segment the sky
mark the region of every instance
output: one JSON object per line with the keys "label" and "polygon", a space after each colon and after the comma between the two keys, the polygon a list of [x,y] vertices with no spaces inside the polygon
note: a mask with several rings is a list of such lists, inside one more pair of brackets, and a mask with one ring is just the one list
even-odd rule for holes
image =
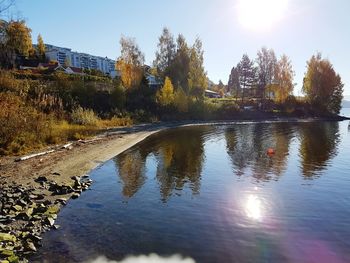
{"label": "sky", "polygon": [[[76,51],[89,53],[93,55],[106,56],[115,59],[120,55],[119,40],[121,36],[133,37],[145,55],[146,63],[151,64],[154,58],[158,40],[164,26],[168,27],[175,36],[182,33],[191,45],[197,36],[202,40],[205,53],[205,67],[209,78],[215,82],[222,81],[227,83],[231,68],[237,64],[245,52],[254,60],[258,51],[263,46],[273,49],[278,57],[285,53],[291,59],[295,72],[295,95],[301,95],[302,80],[306,69],[306,61],[317,52],[321,52],[324,58],[329,59],[345,84],[344,94],[350,96],[350,0],[344,0],[181,0],[172,1],[160,0],[103,0],[97,1],[75,0],[16,0],[16,6],[11,10],[12,18],[24,18],[32,31],[32,36],[35,43],[38,34],[41,33],[46,43],[70,48]],[[283,6],[276,7],[281,1],[285,2]]]}

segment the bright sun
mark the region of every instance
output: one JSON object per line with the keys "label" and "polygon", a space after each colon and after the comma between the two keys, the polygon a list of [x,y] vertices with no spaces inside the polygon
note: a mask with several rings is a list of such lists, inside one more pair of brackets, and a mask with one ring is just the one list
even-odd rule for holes
{"label": "bright sun", "polygon": [[288,0],[239,0],[238,7],[238,14],[240,23],[245,27],[249,29],[256,30],[265,30],[269,29],[281,20],[284,16],[287,8]]}

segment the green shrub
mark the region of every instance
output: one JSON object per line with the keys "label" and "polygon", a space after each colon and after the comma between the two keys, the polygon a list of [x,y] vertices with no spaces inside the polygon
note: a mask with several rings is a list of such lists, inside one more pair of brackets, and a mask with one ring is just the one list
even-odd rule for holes
{"label": "green shrub", "polygon": [[84,125],[96,125],[99,119],[98,117],[93,110],[89,109],[85,109],[80,106],[73,110],[73,111],[71,115],[72,122],[73,124]]}

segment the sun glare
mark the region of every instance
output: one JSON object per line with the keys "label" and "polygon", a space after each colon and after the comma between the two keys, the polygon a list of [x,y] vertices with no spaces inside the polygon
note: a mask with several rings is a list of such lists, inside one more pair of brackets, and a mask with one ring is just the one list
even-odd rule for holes
{"label": "sun glare", "polygon": [[253,219],[256,220],[260,220],[262,217],[262,205],[260,200],[254,195],[250,195],[247,201],[245,209],[246,209],[246,213],[248,217]]}
{"label": "sun glare", "polygon": [[239,0],[238,7],[238,15],[240,23],[245,27],[252,30],[267,30],[271,28],[284,17],[287,8],[288,0]]}

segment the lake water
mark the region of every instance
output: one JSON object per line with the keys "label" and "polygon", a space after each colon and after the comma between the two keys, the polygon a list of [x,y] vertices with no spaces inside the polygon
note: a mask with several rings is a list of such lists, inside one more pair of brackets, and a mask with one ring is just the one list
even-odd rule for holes
{"label": "lake water", "polygon": [[[138,255],[156,253],[164,256],[178,254],[192,258],[198,262],[256,262],[341,263],[350,262],[350,134],[349,121],[334,122],[238,124],[221,126],[202,126],[173,129],[154,135],[93,171],[90,176],[94,181],[91,190],[83,193],[80,199],[70,201],[60,214],[56,223],[62,226],[59,230],[46,233],[44,237],[44,245],[32,262],[86,262],[101,255],[114,260],[120,260],[129,255]],[[266,152],[270,148],[275,149],[275,154],[269,156]],[[350,109],[343,112],[350,116]]]}

